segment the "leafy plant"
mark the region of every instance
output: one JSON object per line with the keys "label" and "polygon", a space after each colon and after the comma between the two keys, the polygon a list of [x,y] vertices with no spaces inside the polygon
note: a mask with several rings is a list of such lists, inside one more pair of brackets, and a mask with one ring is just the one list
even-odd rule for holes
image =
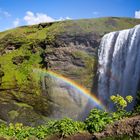
{"label": "leafy plant", "polygon": [[65,118],[57,122],[57,124],[56,124],[60,134],[61,134],[62,137],[69,136],[67,135],[72,135],[76,133],[84,130],[85,128],[85,124],[81,122],[75,121],[71,120],[73,119],[67,118]]}
{"label": "leafy plant", "polygon": [[133,97],[129,95],[125,97],[125,98],[117,94],[116,96],[114,95],[113,94],[110,98],[113,103],[114,103],[115,107],[117,110],[117,111],[112,113],[112,116],[114,120],[118,120],[124,117],[132,115],[131,114],[131,112],[127,112],[125,109],[128,105],[130,103],[133,101]]}
{"label": "leafy plant", "polygon": [[117,94],[116,96],[114,95],[113,94],[110,98],[113,103],[114,103],[117,110],[117,111],[124,110],[127,106],[129,102],[130,104],[133,100],[133,97],[129,95],[125,97],[125,98]]}
{"label": "leafy plant", "polygon": [[87,126],[87,130],[92,133],[94,132],[98,132],[102,131],[104,127],[108,124],[113,122],[113,120],[109,113],[102,110],[95,109],[91,110],[91,111],[85,122],[86,126]]}
{"label": "leafy plant", "polygon": [[36,127],[23,126],[23,124],[19,123],[14,124],[10,123],[8,126],[5,124],[1,124],[0,127],[0,136],[9,137],[14,137],[15,139],[22,140],[29,138],[34,137],[38,139],[43,139],[49,136],[56,134],[60,135],[60,137],[65,137],[85,130],[85,124],[83,122],[73,121],[74,120],[67,118],[65,118],[61,120],[57,120],[49,121],[47,124],[38,126]]}

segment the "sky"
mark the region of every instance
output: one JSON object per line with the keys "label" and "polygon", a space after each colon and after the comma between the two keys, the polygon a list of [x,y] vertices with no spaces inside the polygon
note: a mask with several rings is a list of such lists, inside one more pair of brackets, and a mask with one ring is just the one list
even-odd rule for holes
{"label": "sky", "polygon": [[26,25],[31,25],[43,22],[48,22],[65,20],[76,19],[106,17],[114,16],[117,17],[123,17],[140,18],[140,0],[0,0],[0,31],[2,31],[19,26]]}

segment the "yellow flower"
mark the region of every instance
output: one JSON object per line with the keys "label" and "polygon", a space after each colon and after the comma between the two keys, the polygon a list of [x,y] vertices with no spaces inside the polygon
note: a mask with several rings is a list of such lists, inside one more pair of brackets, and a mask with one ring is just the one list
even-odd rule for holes
{"label": "yellow flower", "polygon": [[126,101],[127,99],[128,103],[131,103],[133,101],[133,97],[129,95],[130,96],[126,96]]}

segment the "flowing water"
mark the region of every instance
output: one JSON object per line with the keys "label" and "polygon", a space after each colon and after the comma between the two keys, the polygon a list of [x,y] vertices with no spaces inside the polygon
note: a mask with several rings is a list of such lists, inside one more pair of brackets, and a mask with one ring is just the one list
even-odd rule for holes
{"label": "flowing water", "polygon": [[[105,104],[111,108],[111,104],[109,102],[109,97],[114,94],[119,94],[123,96],[132,95],[135,100],[140,78],[140,25],[138,25],[131,29],[114,32],[109,33],[104,36],[101,41],[100,48],[99,46],[98,61],[99,65],[98,66],[98,95],[101,101]],[[134,106],[134,102],[130,107],[130,109]]]}

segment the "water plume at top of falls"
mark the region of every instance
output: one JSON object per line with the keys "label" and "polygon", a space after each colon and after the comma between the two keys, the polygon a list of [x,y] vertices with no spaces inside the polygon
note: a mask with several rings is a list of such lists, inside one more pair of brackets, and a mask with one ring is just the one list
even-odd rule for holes
{"label": "water plume at top of falls", "polygon": [[[132,95],[135,100],[137,92],[140,79],[140,25],[138,25],[134,27],[135,28],[114,32],[112,32],[107,34],[102,38],[101,43],[99,48],[98,57],[99,58],[98,63],[98,95],[101,101],[105,104],[111,108],[111,104],[109,102],[109,97],[114,94],[119,94],[122,96]],[[130,108],[131,110],[134,105],[134,102]]]}

